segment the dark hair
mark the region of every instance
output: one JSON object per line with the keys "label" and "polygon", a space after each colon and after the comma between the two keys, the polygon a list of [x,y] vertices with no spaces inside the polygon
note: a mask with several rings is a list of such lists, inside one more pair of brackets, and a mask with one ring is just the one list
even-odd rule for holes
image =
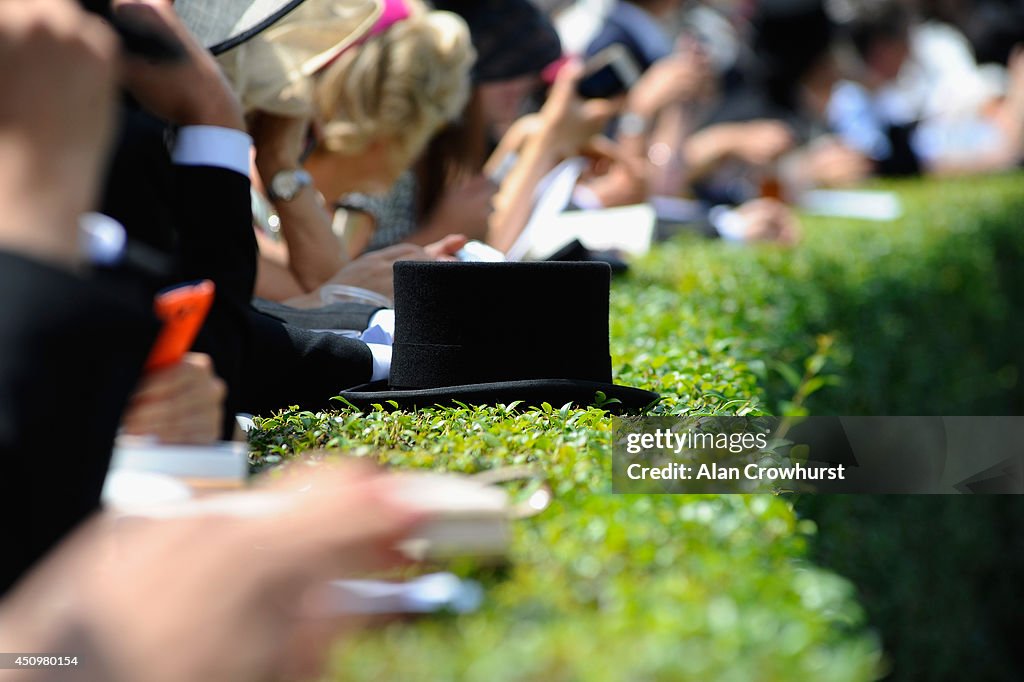
{"label": "dark hair", "polygon": [[874,45],[881,40],[902,40],[907,39],[911,24],[911,16],[909,11],[899,0],[890,0],[858,12],[846,26],[846,33],[861,58],[866,58]]}
{"label": "dark hair", "polygon": [[434,0],[435,8],[454,12],[463,18],[469,27],[473,44],[477,52],[477,60],[473,72],[474,83],[510,80],[528,74],[538,74],[547,66],[562,56],[562,48],[558,34],[550,20],[528,0]]}
{"label": "dark hair", "polygon": [[415,209],[417,222],[423,221],[433,212],[445,190],[458,184],[461,180],[480,172],[486,160],[488,142],[486,124],[477,89],[474,88],[463,114],[459,120],[448,125],[434,136],[414,167],[418,189]]}
{"label": "dark hair", "polygon": [[761,0],[751,22],[754,33],[752,46],[756,61],[755,72],[762,81],[773,99],[787,106],[792,106],[799,82],[830,52],[837,33],[837,27],[826,11],[823,0]]}

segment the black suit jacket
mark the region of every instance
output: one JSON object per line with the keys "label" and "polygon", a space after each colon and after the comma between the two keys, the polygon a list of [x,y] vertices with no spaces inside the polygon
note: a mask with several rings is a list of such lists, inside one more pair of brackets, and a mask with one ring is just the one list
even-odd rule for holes
{"label": "black suit jacket", "polygon": [[128,298],[108,291],[96,281],[13,254],[0,252],[0,393],[0,526],[4,543],[0,556],[0,595],[66,533],[96,509],[122,411],[135,386],[158,327],[149,310]]}
{"label": "black suit jacket", "polygon": [[131,238],[173,255],[170,277],[150,279],[150,288],[186,280],[213,279],[217,288],[216,302],[194,348],[211,355],[217,372],[229,386],[224,436],[231,432],[235,412],[264,413],[295,404],[314,410],[331,406],[330,399],[343,389],[369,380],[373,361],[368,347],[358,340],[312,333],[255,311],[251,305],[256,271],[257,249],[252,223],[248,178],[223,168],[173,165],[168,148],[168,126],[145,113],[126,106],[125,123],[109,177],[103,211],[122,222]]}

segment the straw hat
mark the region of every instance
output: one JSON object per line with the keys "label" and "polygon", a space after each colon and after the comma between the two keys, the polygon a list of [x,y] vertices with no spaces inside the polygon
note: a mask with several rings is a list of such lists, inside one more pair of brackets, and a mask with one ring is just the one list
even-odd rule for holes
{"label": "straw hat", "polygon": [[178,0],[173,7],[195,36],[216,55],[246,41],[275,23],[300,5],[305,0],[221,0],[217,2],[198,0]]}
{"label": "straw hat", "polygon": [[176,0],[174,7],[186,24],[215,54],[247,111],[262,110],[284,116],[309,116],[312,105],[312,84],[308,78],[369,32],[382,13],[383,0],[221,0],[214,2],[203,0]]}

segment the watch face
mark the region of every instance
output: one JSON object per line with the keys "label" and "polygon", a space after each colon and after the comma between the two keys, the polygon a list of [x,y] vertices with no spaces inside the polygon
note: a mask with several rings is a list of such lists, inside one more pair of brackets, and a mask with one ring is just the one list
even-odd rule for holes
{"label": "watch face", "polygon": [[274,196],[285,201],[291,201],[301,190],[301,189],[312,184],[312,180],[310,175],[304,170],[300,169],[298,170],[292,170],[282,171],[276,174],[272,179],[270,188]]}
{"label": "watch face", "polygon": [[282,199],[289,200],[293,198],[299,189],[297,180],[294,171],[286,171],[276,174],[272,181],[271,186],[273,193]]}

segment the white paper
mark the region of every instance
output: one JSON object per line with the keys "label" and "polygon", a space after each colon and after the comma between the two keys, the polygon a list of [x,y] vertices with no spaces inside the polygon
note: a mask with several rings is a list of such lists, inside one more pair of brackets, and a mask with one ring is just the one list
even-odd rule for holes
{"label": "white paper", "polygon": [[611,250],[634,256],[643,255],[649,251],[654,235],[656,219],[654,208],[648,204],[594,210],[568,211],[550,218],[532,235],[529,256],[539,260],[547,258],[576,238],[590,250]]}
{"label": "white paper", "polygon": [[825,216],[853,218],[878,221],[892,221],[902,216],[902,208],[899,198],[892,192],[861,190],[811,190],[801,196],[799,204],[802,209],[811,214]]}
{"label": "white paper", "polygon": [[507,260],[511,262],[521,261],[529,253],[536,238],[546,231],[548,225],[563,212],[570,202],[575,186],[587,163],[586,159],[575,157],[564,161],[547,174],[538,185],[535,195],[534,209],[528,222],[519,236],[506,253]]}

